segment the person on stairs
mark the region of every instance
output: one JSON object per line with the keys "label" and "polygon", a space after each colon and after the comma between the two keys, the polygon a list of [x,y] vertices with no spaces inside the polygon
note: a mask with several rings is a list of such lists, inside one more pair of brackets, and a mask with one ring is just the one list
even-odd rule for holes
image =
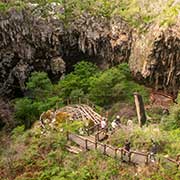
{"label": "person on stairs", "polygon": [[112,132],[115,132],[115,129],[119,127],[120,125],[120,118],[118,114],[116,117],[117,118],[113,120],[111,124],[112,130]]}
{"label": "person on stairs", "polygon": [[127,138],[125,141],[124,148],[125,152],[124,150],[124,155],[126,155],[127,151],[129,154],[131,147],[131,143]]}
{"label": "person on stairs", "polygon": [[100,125],[102,130],[106,130],[107,128],[106,118],[102,118]]}
{"label": "person on stairs", "polygon": [[149,157],[152,162],[155,162],[156,160],[155,155],[157,154],[158,150],[158,146],[156,142],[155,142],[151,139],[152,144],[152,148],[151,146]]}
{"label": "person on stairs", "polygon": [[121,122],[120,120],[120,116],[118,115],[117,114],[115,121],[115,124],[116,122],[117,126],[120,126]]}

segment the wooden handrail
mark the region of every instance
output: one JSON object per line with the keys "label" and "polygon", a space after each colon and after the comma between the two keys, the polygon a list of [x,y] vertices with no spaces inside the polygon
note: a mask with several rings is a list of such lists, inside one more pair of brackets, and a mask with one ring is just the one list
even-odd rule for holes
{"label": "wooden handrail", "polygon": [[105,132],[107,136],[107,134],[106,130],[108,129],[101,129],[96,133],[95,138],[95,139],[99,140],[99,134],[103,132]]}
{"label": "wooden handrail", "polygon": [[135,151],[130,151],[131,153],[143,156],[148,156],[148,153],[139,152]]}
{"label": "wooden handrail", "polygon": [[107,144],[106,143],[106,147],[107,147],[115,151],[116,148],[113,147]]}
{"label": "wooden handrail", "polygon": [[176,161],[176,160],[168,157],[164,157],[171,162],[177,164],[175,165],[180,166],[180,161]]}
{"label": "wooden handrail", "polygon": [[92,133],[94,133],[97,127],[99,129],[100,124],[97,124],[87,129],[87,134],[90,135],[91,133],[92,130]]}
{"label": "wooden handrail", "polygon": [[176,158],[176,161],[179,162],[180,160],[180,154],[178,154]]}
{"label": "wooden handrail", "polygon": [[[107,148],[108,148],[114,151],[114,156],[117,157],[117,152],[121,152],[120,153],[122,159],[124,153],[127,153],[129,158],[129,162],[133,161],[131,159],[131,155],[134,154],[146,157],[146,159],[145,163],[149,164],[149,160],[148,157],[149,153],[146,153],[134,151],[127,151],[126,149],[122,148],[117,148],[112,146],[108,144],[104,144],[100,142],[95,141],[95,142],[87,138],[80,136],[78,136],[78,135],[67,132],[67,139],[70,139],[70,135],[71,135],[80,139],[84,141],[86,150],[88,150],[88,142],[93,144],[96,150],[98,145],[102,147],[103,149],[104,147],[103,152],[104,154],[108,155],[107,152]],[[175,164],[179,167],[180,165],[180,161],[178,161],[174,159],[167,157],[163,157],[166,159]]]}

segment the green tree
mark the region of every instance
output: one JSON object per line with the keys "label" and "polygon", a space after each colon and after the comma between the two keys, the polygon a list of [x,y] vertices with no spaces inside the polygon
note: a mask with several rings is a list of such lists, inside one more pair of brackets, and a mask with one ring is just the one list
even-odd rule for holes
{"label": "green tree", "polygon": [[30,91],[31,94],[32,92],[32,96],[37,100],[41,100],[45,99],[48,95],[52,93],[53,87],[53,86],[49,78],[48,77],[47,73],[43,72],[33,72],[30,77],[28,82],[27,83],[26,87],[28,91]]}
{"label": "green tree", "polygon": [[36,119],[39,114],[38,108],[37,104],[33,103],[33,101],[27,98],[23,98],[21,99],[17,99],[15,102],[15,116],[16,122],[19,126],[20,125],[24,124],[25,125],[25,129],[26,129],[30,128],[32,124]]}
{"label": "green tree", "polygon": [[44,111],[46,111],[49,109],[54,108],[58,105],[62,105],[62,101],[55,90],[54,85],[53,85],[48,77],[47,73],[43,72],[33,72],[26,85],[26,89],[31,93],[27,97],[16,99],[14,104],[15,110],[15,117],[17,124],[24,124],[26,129],[31,127],[32,123],[36,120],[39,119],[40,114]]}
{"label": "green tree", "polygon": [[146,98],[148,94],[146,90],[141,86],[137,84],[132,80],[130,71],[127,64],[122,64],[117,67],[114,67],[98,74],[97,76],[93,76],[90,80],[90,84],[89,93],[90,98],[99,105],[109,105],[118,101],[120,101],[133,102],[133,92],[137,91],[141,93]]}
{"label": "green tree", "polygon": [[[82,97],[84,95],[88,93],[88,91],[90,84],[90,77],[91,77],[98,73],[98,68],[93,64],[89,62],[81,61],[81,62],[76,64],[74,67],[74,71],[66,76],[65,79],[64,79],[59,82],[59,86],[60,96],[64,98],[65,99],[71,96],[72,97],[73,95]],[[78,94],[80,95],[77,95]]]}

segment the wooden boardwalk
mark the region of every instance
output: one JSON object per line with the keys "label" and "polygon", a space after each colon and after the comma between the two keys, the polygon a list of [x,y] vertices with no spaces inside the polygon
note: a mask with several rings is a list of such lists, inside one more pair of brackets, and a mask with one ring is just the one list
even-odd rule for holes
{"label": "wooden boardwalk", "polygon": [[[96,138],[91,135],[92,136],[86,136],[86,137],[71,133],[67,133],[67,139],[77,144],[78,146],[86,151],[89,150],[96,150],[100,152],[105,155],[118,159],[125,162],[131,163],[135,165],[147,165],[152,163],[150,159],[149,158],[149,153],[148,153],[133,151],[128,152],[122,148],[120,148],[114,147],[108,144],[102,143],[97,141]],[[173,159],[169,157],[161,157],[163,158],[159,159],[159,163],[164,163],[175,166],[178,168],[180,168],[180,161],[178,160]]]}
{"label": "wooden boardwalk", "polygon": [[104,154],[105,155],[116,158],[120,160],[122,160],[130,163],[137,164],[146,165],[144,164],[148,163],[148,154],[146,153],[141,153],[133,151],[128,152],[126,151],[122,148],[117,148],[110,145],[106,144],[96,141],[91,138],[87,137],[85,137],[78,135],[70,133],[68,133],[67,136],[68,140],[70,140],[74,142],[79,146],[85,150],[96,150]]}

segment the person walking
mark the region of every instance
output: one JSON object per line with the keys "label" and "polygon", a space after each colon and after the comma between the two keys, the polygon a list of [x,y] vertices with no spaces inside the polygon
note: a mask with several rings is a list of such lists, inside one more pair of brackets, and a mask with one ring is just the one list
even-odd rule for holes
{"label": "person walking", "polygon": [[117,127],[118,128],[120,125],[120,116],[118,115],[117,114],[116,119],[113,120],[111,124],[112,129],[113,133]]}
{"label": "person walking", "polygon": [[151,138],[152,146],[150,150],[149,159],[150,157],[151,162],[155,162],[156,160],[155,155],[157,154],[158,150],[158,146],[156,142],[154,142]]}
{"label": "person walking", "polygon": [[121,116],[117,115],[115,120],[115,124],[116,122],[117,126],[120,126],[121,120],[120,122],[120,117]]}
{"label": "person walking", "polygon": [[127,139],[126,139],[124,147],[125,150],[129,152],[131,147],[131,144],[129,140]]}
{"label": "person walking", "polygon": [[124,148],[125,152],[124,150],[124,154],[125,156],[127,152],[128,154],[128,156],[131,148],[131,143],[127,138],[125,141]]}
{"label": "person walking", "polygon": [[100,124],[101,128],[102,129],[106,129],[107,127],[106,118],[103,118]]}

